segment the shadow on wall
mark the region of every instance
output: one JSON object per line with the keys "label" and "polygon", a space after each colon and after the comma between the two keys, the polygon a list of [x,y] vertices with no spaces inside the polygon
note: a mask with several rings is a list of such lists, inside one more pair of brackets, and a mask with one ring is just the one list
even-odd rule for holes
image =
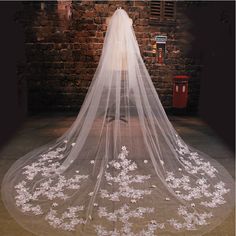
{"label": "shadow on wall", "polygon": [[21,2],[0,2],[0,26],[1,30],[0,45],[1,74],[0,97],[0,107],[1,111],[0,120],[0,146],[6,142],[11,136],[23,120],[26,114],[26,85],[23,74],[20,76],[17,75],[17,71],[21,70],[19,62],[21,64],[24,60],[24,34],[22,29],[20,25],[15,20],[15,13],[19,10],[21,6]]}
{"label": "shadow on wall", "polygon": [[190,53],[200,59],[203,68],[201,74],[201,85],[199,107],[199,114],[225,141],[233,150],[235,146],[235,101],[234,97],[235,93],[235,58],[235,1],[204,1],[201,3],[196,3],[192,2],[193,6],[189,6],[188,10],[186,13],[193,24],[191,29],[192,34],[195,38],[192,44],[192,49]]}

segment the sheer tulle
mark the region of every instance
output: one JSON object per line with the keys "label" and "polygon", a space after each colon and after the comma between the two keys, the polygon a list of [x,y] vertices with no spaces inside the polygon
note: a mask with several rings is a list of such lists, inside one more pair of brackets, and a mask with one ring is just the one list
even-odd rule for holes
{"label": "sheer tulle", "polygon": [[132,21],[124,10],[118,8],[111,18],[106,35],[101,57],[91,85],[79,114],[70,128],[62,137],[27,154],[14,163],[5,176],[2,186],[2,196],[6,207],[13,217],[25,228],[38,235],[97,235],[101,236],[110,235],[114,236],[123,235],[131,236],[138,235],[201,235],[213,228],[225,218],[234,205],[234,181],[224,167],[205,154],[186,144],[177,133],[169,121],[161,104],[148,72],[141,57],[137,41],[132,26]]}

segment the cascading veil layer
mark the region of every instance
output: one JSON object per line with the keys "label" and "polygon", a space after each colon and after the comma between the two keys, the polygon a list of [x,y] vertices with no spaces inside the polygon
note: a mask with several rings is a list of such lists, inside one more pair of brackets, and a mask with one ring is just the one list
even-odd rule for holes
{"label": "cascading veil layer", "polygon": [[56,140],[28,153],[13,164],[5,176],[2,185],[2,195],[4,204],[10,213],[23,227],[37,235],[48,236],[94,235],[103,236],[142,236],[165,235],[202,235],[223,221],[234,206],[234,180],[224,167],[207,155],[186,144],[177,133],[169,121],[161,104],[148,72],[141,57],[131,20],[123,9],[117,9],[110,20],[105,39],[102,54],[98,66],[82,107],[75,121],[65,134]]}

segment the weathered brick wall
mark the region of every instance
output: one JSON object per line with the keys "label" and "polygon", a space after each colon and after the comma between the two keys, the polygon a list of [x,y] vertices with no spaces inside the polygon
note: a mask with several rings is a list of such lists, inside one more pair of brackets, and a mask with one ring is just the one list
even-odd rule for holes
{"label": "weathered brick wall", "polygon": [[[184,3],[177,2],[177,15],[176,24],[172,25],[166,24],[151,26],[149,23],[150,5],[150,1],[76,1],[72,3],[72,17],[68,20],[66,20],[58,14],[56,2],[46,2],[44,10],[40,6],[40,2],[28,2],[23,4],[23,10],[18,14],[18,19],[23,24],[26,36],[26,54],[27,62],[20,71],[21,75],[27,80],[28,88],[28,106],[30,111],[78,111],[83,101],[98,63],[102,50],[105,33],[107,28],[106,23],[106,18],[112,15],[118,6],[120,6],[125,9],[133,20],[134,29],[140,47],[141,53],[163,105],[167,109],[171,107],[172,101],[172,79],[174,75],[186,73],[191,75],[189,93],[189,102],[188,109],[196,112],[199,94],[200,66],[197,60],[188,56],[188,51],[191,46],[191,36],[188,31],[191,23],[184,13],[187,9]],[[157,63],[156,54],[152,53],[152,47],[155,42],[155,36],[159,34],[167,35],[168,39],[167,44],[167,51],[166,64],[160,65]]]}

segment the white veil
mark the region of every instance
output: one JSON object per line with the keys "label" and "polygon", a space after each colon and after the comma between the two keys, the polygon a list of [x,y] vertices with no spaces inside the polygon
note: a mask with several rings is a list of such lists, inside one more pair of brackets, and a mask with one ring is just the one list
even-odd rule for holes
{"label": "white veil", "polygon": [[82,107],[74,123],[62,137],[27,154],[14,163],[5,176],[2,185],[2,196],[5,206],[18,223],[28,230],[38,235],[46,236],[61,235],[137,236],[166,235],[201,235],[218,225],[234,207],[234,180],[226,170],[217,162],[205,154],[186,144],[177,133],[169,121],[161,104],[148,72],[141,57],[131,20],[123,9],[117,9],[111,18],[105,38],[102,54],[92,82]]}

